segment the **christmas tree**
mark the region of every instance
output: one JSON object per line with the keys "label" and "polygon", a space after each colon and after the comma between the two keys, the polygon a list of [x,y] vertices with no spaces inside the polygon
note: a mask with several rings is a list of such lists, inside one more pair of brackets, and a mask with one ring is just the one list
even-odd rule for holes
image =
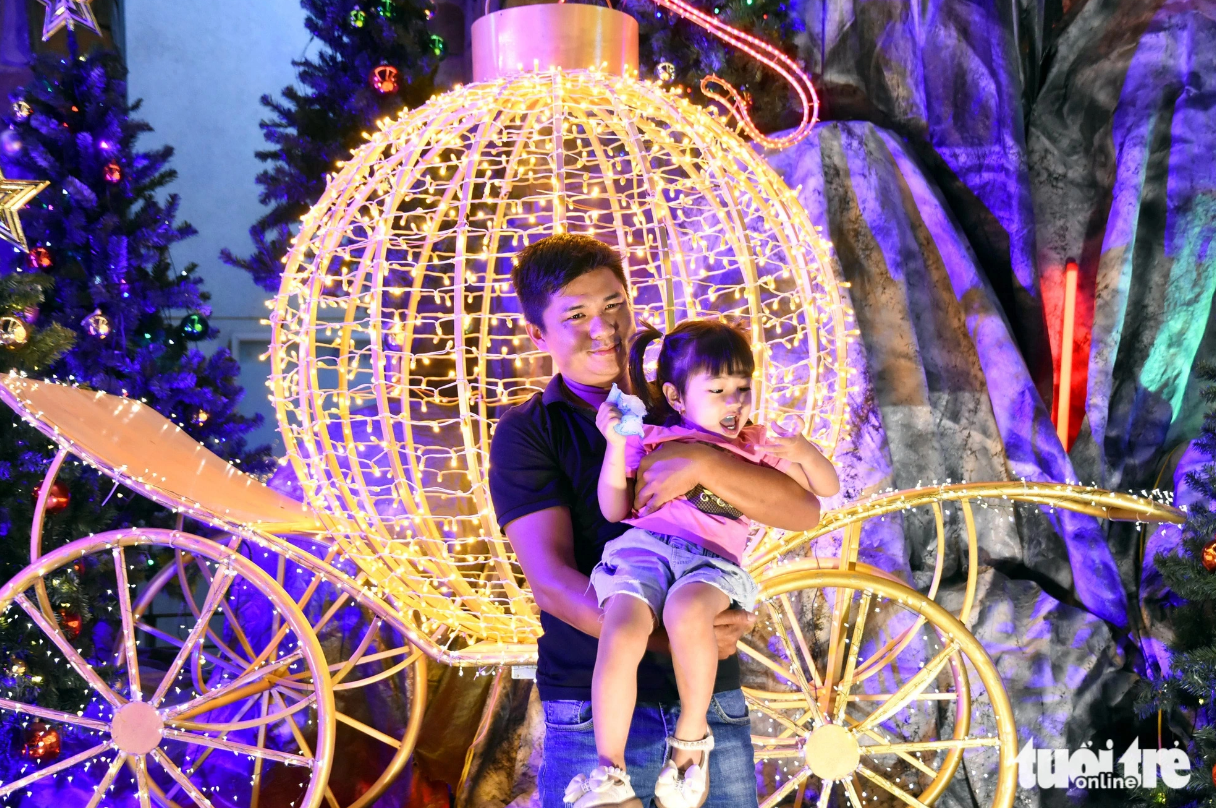
{"label": "christmas tree", "polygon": [[[5,176],[35,178],[51,183],[20,215],[30,251],[12,251],[0,276],[0,372],[15,370],[145,401],[213,451],[252,473],[269,471],[269,448],[248,451],[244,435],[258,423],[235,412],[243,392],[236,382],[238,364],[225,349],[206,356],[194,344],[217,335],[206,320],[210,312],[194,266],[175,267],[169,249],[195,231],[177,220],[178,197],[158,198],[175,175],[167,166],[173,150],[137,151],[136,140],[151,128],[131,115],[139,107],[126,102],[125,69],[115,53],[98,53],[81,57],[40,56],[33,65],[33,80],[17,94],[1,135]],[[49,501],[42,537],[43,553],[91,533],[132,525],[172,526],[173,514],[123,490],[79,461],[63,465]],[[29,563],[30,527],[36,496],[57,447],[6,409],[0,416],[0,574],[6,581]],[[51,708],[76,712],[91,694],[70,668],[35,652],[29,622],[0,618],[0,684],[15,697]],[[107,641],[95,650],[91,606],[105,595],[93,586],[112,586],[113,577],[80,568],[49,581],[60,625],[86,658],[112,651]],[[0,712],[0,781],[58,753],[54,726],[32,725],[16,712]],[[132,581],[161,566],[149,563]]]}
{"label": "christmas tree", "polygon": [[[1164,805],[1173,808],[1216,808],[1216,709],[1212,703],[1216,695],[1216,406],[1205,415],[1202,431],[1194,443],[1209,461],[1186,476],[1187,484],[1204,500],[1191,506],[1184,525],[1180,553],[1155,557],[1158,569],[1163,579],[1182,602],[1170,615],[1174,634],[1170,673],[1150,682],[1136,704],[1143,718],[1160,711],[1173,729],[1189,739],[1186,750],[1192,765],[1190,780],[1182,790],[1163,785],[1138,791],[1135,801],[1142,805]],[[1200,366],[1198,376],[1211,385],[1204,390],[1204,401],[1216,405],[1216,363]]]}
{"label": "christmas tree", "polygon": [[228,264],[248,270],[261,287],[277,292],[283,257],[290,246],[290,227],[317,201],[324,189],[327,175],[363,141],[362,133],[371,131],[380,119],[425,102],[433,93],[433,76],[445,52],[444,40],[428,32],[426,21],[433,15],[428,0],[302,0],[308,30],[324,47],[316,58],[295,61],[299,85],[284,88],[281,100],[263,95],[262,102],[274,115],[261,123],[265,137],[273,147],[257,153],[258,159],[271,165],[258,176],[262,203],[271,209],[249,230],[256,250],[246,259],[224,250],[223,258]]}
{"label": "christmas tree", "polygon": [[[691,100],[704,105],[712,103],[700,90],[700,81],[706,76],[715,75],[732,85],[749,101],[749,112],[756,126],[765,133],[796,126],[800,120],[801,108],[793,89],[776,73],[752,56],[722,41],[701,27],[648,0],[623,0],[619,8],[639,20],[641,72],[644,78],[651,78],[670,86],[685,87]],[[795,38],[804,27],[794,5],[783,0],[716,0],[711,4],[698,7],[714,14],[719,21],[773,46],[799,61]]]}

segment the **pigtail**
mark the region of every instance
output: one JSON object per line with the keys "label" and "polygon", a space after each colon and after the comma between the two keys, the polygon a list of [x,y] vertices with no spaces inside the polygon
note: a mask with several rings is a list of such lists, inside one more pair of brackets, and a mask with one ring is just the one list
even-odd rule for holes
{"label": "pigtail", "polygon": [[643,324],[631,343],[628,359],[628,373],[631,386],[634,392],[643,402],[647,409],[646,419],[647,423],[663,424],[673,413],[662,391],[662,382],[657,379],[653,382],[647,380],[644,364],[646,348],[664,335],[650,324]]}

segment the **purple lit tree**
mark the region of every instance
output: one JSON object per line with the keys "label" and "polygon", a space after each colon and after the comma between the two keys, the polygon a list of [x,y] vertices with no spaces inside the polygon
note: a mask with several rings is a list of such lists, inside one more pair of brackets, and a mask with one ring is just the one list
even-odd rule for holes
{"label": "purple lit tree", "polygon": [[255,252],[244,259],[225,249],[224,262],[247,270],[261,287],[275,292],[291,237],[290,228],[322,194],[328,173],[364,141],[361,133],[372,130],[377,120],[421,104],[432,95],[434,74],[447,49],[441,38],[428,32],[426,21],[431,17],[433,5],[427,0],[302,0],[308,30],[324,47],[316,58],[296,61],[298,84],[284,88],[281,100],[265,94],[261,101],[274,115],[261,123],[265,139],[273,147],[257,153],[258,158],[270,166],[258,176],[262,203],[271,208],[250,230]]}
{"label": "purple lit tree", "polygon": [[[78,57],[43,56],[33,63],[33,80],[18,93],[0,131],[5,175],[48,180],[51,184],[20,214],[30,251],[0,249],[0,296],[0,315],[20,319],[20,338],[0,349],[0,372],[19,370],[145,401],[216,453],[253,474],[270,470],[269,447],[248,450],[244,435],[259,422],[235,412],[244,391],[237,385],[238,364],[224,348],[206,356],[195,344],[216,336],[195,265],[175,267],[169,249],[195,232],[188,224],[177,222],[178,197],[160,195],[176,174],[166,167],[173,150],[139,151],[135,141],[151,127],[131,115],[139,106],[127,104],[123,62],[111,52]],[[29,562],[29,530],[36,493],[55,449],[49,441],[5,409],[0,417],[0,580],[8,580]],[[59,476],[61,508],[49,514],[42,537],[45,551],[94,532],[129,525],[171,526],[173,515],[143,499],[126,494],[80,463],[67,463]],[[49,708],[76,711],[87,695],[69,669],[30,648],[23,623],[0,618],[0,686]],[[91,609],[106,593],[91,591],[91,574],[81,571],[56,578],[53,596],[61,623],[79,638],[75,641],[86,656],[94,654]],[[0,712],[0,781],[28,763],[29,730],[20,714]]]}

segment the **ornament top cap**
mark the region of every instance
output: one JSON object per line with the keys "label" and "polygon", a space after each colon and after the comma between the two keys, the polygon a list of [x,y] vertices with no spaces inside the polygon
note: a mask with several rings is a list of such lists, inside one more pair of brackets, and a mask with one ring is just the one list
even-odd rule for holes
{"label": "ornament top cap", "polygon": [[479,18],[472,27],[473,80],[477,82],[493,80],[524,72],[556,68],[579,70],[595,67],[606,73],[617,75],[638,72],[638,24],[632,16],[613,9],[589,5],[559,2],[519,6],[498,11]]}

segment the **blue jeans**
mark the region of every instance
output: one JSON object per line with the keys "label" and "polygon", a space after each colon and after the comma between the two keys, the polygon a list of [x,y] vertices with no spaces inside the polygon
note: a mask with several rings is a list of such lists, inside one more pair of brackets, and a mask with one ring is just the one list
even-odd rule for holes
{"label": "blue jeans", "polygon": [[[710,789],[705,808],[755,808],[758,804],[750,720],[742,690],[715,693],[706,719],[715,737],[715,748],[710,754]],[[543,701],[546,729],[538,786],[542,808],[563,808],[564,789],[578,773],[589,774],[598,764],[591,713],[591,701]],[[653,788],[665,758],[665,739],[674,732],[680,709],[678,704],[643,704],[638,705],[634,711],[626,751],[626,767],[636,794],[646,808],[652,805]]]}

